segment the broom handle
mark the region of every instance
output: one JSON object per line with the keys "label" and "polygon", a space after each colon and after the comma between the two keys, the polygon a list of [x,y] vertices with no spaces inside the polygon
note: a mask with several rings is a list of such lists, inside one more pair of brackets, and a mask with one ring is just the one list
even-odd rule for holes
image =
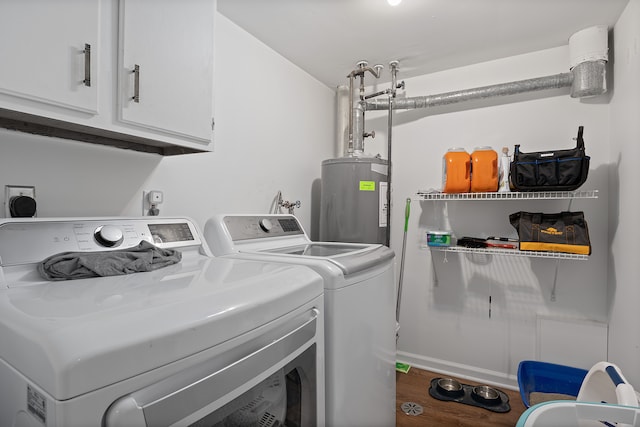
{"label": "broom handle", "polygon": [[402,289],[404,270],[405,253],[406,249],[406,243],[408,227],[408,222],[410,215],[410,207],[411,199],[407,197],[405,208],[405,219],[404,228],[403,243],[402,248],[400,269],[397,300],[396,313],[396,321],[399,322],[400,308],[401,303]]}

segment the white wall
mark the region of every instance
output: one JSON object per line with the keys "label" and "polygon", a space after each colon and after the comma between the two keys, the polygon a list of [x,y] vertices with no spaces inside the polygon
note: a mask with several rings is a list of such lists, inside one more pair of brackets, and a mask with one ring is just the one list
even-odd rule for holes
{"label": "white wall", "polygon": [[[543,357],[547,361],[588,368],[594,363],[606,357],[606,335],[598,347],[577,341],[571,334],[577,320],[583,326],[595,325],[593,331],[602,331],[602,323],[607,321],[607,266],[609,251],[607,239],[609,138],[609,109],[607,96],[583,101],[570,98],[567,89],[433,109],[399,112],[395,114],[393,136],[393,211],[392,247],[400,256],[405,198],[413,198],[408,237],[400,321],[399,359],[427,368],[514,387],[518,363],[522,360]],[[512,153],[514,144],[520,144],[523,152],[572,147],[579,125],[583,125],[587,152],[591,157],[591,172],[582,189],[601,191],[598,200],[573,200],[571,210],[584,210],[589,224],[593,255],[586,261],[451,254],[445,255],[422,248],[426,228],[451,227],[457,236],[516,236],[507,215],[521,210],[530,211],[558,212],[569,208],[569,201],[452,201],[448,202],[416,201],[416,191],[441,187],[441,160],[448,147],[465,147],[470,153],[477,146],[489,145],[498,151],[505,145]],[[566,46],[406,80],[406,96],[419,96],[568,72],[568,50]],[[566,340],[550,352],[544,352],[539,343],[549,342],[537,326],[540,316],[557,320],[566,332]],[[367,129],[385,133],[386,116],[377,112],[367,114]],[[550,300],[557,264],[556,301]],[[492,300],[489,318],[489,295]]]}
{"label": "white wall", "polygon": [[609,303],[610,320],[609,339],[609,360],[620,367],[627,379],[639,390],[640,385],[640,292],[638,269],[640,232],[637,222],[640,207],[638,185],[640,174],[637,162],[640,156],[640,0],[631,0],[615,26],[614,37],[614,89],[610,109],[611,130],[609,190],[611,203],[610,208],[609,235],[610,244]]}
{"label": "white wall", "polygon": [[[638,243],[640,237],[637,225],[639,171],[634,160],[640,158],[640,25],[640,0],[631,0],[612,32],[609,74],[609,95],[580,101],[570,98],[566,89],[423,111],[394,113],[392,248],[401,256],[405,198],[413,198],[406,257],[398,358],[426,368],[513,387],[518,364],[523,359],[539,359],[588,369],[596,361],[605,359],[619,365],[629,382],[640,388],[640,290],[637,277]],[[440,187],[442,155],[448,147],[462,146],[471,151],[477,146],[490,144],[497,150],[520,143],[525,151],[571,147],[578,125],[584,125],[587,150],[592,159],[589,179],[582,189],[599,190],[599,199],[568,202],[417,202],[415,191]],[[569,208],[586,212],[594,252],[588,261],[570,261],[433,254],[422,248],[426,228],[448,225],[459,235],[515,235],[506,217],[517,210],[556,212]],[[406,96],[425,95],[565,72],[568,67],[568,48],[561,47],[407,80]],[[365,129],[377,131],[377,139],[366,139],[366,152],[386,156],[386,112],[368,112]],[[557,270],[556,300],[550,298]],[[492,314],[490,319],[488,296],[492,295]],[[558,329],[540,328],[540,322]],[[540,347],[552,343],[554,349]],[[602,335],[608,325],[608,338]]]}
{"label": "white wall", "polygon": [[251,213],[268,212],[278,190],[282,190],[285,200],[301,200],[302,206],[296,212],[306,227],[310,227],[314,205],[319,199],[318,184],[321,160],[333,157],[334,121],[334,92],[311,77],[219,14],[216,23],[215,115],[216,121],[215,152],[165,157],[8,131],[0,129],[0,184],[35,185],[39,217],[81,216],[142,215],[142,191],[159,190],[164,192],[164,203],[160,205],[161,215],[188,215],[203,227],[206,219],[214,213],[233,212]]}

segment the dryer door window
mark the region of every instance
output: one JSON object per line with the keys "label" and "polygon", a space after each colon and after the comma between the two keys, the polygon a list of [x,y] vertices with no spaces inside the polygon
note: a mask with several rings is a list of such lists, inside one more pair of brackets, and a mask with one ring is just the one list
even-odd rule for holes
{"label": "dryer door window", "polygon": [[316,411],[312,402],[316,399],[315,374],[314,364],[316,345],[310,348],[293,363],[271,375],[254,387],[220,408],[189,425],[189,427],[243,427],[248,426],[271,427],[296,427],[316,425]]}

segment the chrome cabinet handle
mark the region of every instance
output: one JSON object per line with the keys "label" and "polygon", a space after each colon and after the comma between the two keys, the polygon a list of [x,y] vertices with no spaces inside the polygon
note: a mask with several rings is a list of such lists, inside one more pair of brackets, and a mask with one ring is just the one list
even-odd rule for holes
{"label": "chrome cabinet handle", "polygon": [[132,71],[134,75],[134,97],[133,95],[132,99],[134,102],[139,103],[140,101],[139,87],[140,71],[140,65],[136,64],[133,71]]}
{"label": "chrome cabinet handle", "polygon": [[84,78],[83,82],[85,86],[90,87],[91,85],[91,45],[86,43],[85,43],[83,52],[84,54]]}

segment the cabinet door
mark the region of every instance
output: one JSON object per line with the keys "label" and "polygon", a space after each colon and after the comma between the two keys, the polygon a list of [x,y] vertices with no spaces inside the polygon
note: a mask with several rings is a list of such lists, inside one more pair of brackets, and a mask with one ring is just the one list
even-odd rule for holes
{"label": "cabinet door", "polygon": [[119,121],[171,134],[198,142],[210,143],[212,134],[213,42],[213,27],[215,8],[215,0],[156,1],[140,0],[120,0],[119,63]]}
{"label": "cabinet door", "polygon": [[0,72],[0,93],[83,112],[97,114],[97,58],[99,30],[99,0],[70,0],[63,3],[49,0],[12,0],[0,2],[0,56],[3,62]]}

